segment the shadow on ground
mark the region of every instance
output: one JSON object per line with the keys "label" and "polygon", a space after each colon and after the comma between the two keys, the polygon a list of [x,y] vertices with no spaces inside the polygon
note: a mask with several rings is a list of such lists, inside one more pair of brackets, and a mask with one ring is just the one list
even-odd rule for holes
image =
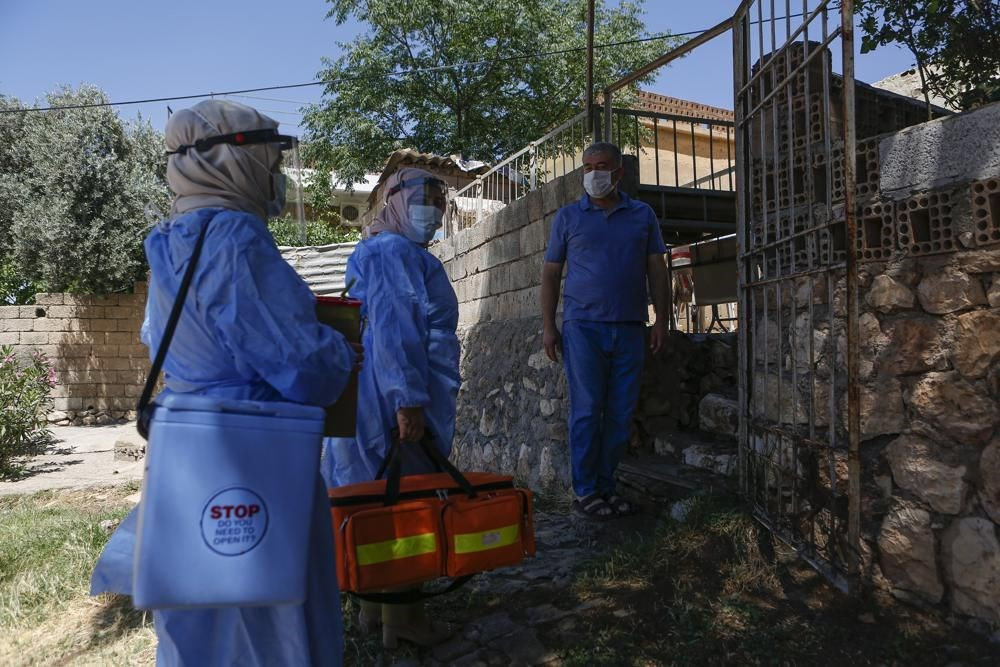
{"label": "shadow on ground", "polygon": [[458,629],[454,639],[433,649],[402,648],[390,655],[382,651],[375,636],[362,637],[352,622],[347,625],[347,665],[505,665],[514,664],[591,666],[595,665],[850,664],[995,664],[996,647],[983,637],[953,625],[935,612],[912,608],[878,591],[851,598],[837,591],[780,544],[773,544],[734,499],[702,499],[694,504],[682,524],[650,513],[620,521],[590,524],[557,507],[537,513],[538,556],[518,567],[479,576],[460,592],[429,603],[433,617],[450,621]]}

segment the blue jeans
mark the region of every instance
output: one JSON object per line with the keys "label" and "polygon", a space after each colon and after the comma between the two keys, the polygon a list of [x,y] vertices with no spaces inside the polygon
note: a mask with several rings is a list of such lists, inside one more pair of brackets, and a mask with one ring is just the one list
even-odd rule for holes
{"label": "blue jeans", "polygon": [[614,473],[629,441],[631,418],[638,399],[645,352],[645,326],[641,323],[626,323],[572,320],[564,322],[562,334],[564,360],[570,393],[569,433],[574,491],[579,498],[594,493],[611,494],[615,489]]}

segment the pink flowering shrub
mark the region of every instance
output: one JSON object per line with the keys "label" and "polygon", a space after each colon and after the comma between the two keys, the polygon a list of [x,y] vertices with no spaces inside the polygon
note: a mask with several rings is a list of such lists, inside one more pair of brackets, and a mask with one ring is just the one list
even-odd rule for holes
{"label": "pink flowering shrub", "polygon": [[55,371],[43,354],[37,352],[26,358],[17,358],[11,346],[0,346],[0,473],[8,470],[15,458],[30,454],[51,438],[46,417],[52,406],[51,390],[56,384]]}

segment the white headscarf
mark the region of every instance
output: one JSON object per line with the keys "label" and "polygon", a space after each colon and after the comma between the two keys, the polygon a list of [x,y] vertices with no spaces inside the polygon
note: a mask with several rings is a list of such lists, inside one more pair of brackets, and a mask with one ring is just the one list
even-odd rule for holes
{"label": "white headscarf", "polygon": [[[171,211],[174,216],[197,208],[218,207],[251,213],[266,221],[267,202],[272,196],[271,168],[276,164],[281,151],[275,144],[253,144],[244,146],[218,144],[205,151],[189,149],[183,154],[170,154],[167,169],[167,181],[175,196]],[[207,100],[172,114],[166,126],[166,145],[169,152],[183,145],[190,145],[201,139],[238,132],[277,128],[278,122],[245,105],[224,100]]]}
{"label": "white headscarf", "polygon": [[[376,215],[375,222],[368,228],[368,232],[371,236],[381,232],[392,232],[405,236],[409,221],[408,207],[411,199],[419,198],[419,203],[424,204],[422,190],[404,187],[389,195],[383,209]],[[401,182],[424,177],[437,178],[432,174],[424,170],[410,167],[400,169],[388,177],[384,186],[384,191],[389,192]]]}

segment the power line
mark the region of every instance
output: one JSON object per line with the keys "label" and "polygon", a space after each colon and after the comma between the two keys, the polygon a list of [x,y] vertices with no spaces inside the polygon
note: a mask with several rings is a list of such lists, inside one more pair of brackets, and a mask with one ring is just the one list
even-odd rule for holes
{"label": "power line", "polygon": [[257,108],[258,111],[271,114],[271,113],[276,114],[288,115],[301,117],[306,115],[300,112],[282,110],[259,108]]}
{"label": "power line", "polygon": [[[381,76],[344,76],[336,79],[242,89],[229,91],[151,98],[118,102],[109,102],[14,109],[0,109],[0,114],[56,111],[134,105],[222,96],[251,97],[247,93],[294,89],[315,86],[325,86],[343,82],[405,76],[466,68],[499,63],[553,56],[586,51],[586,46],[566,48],[530,54],[523,54],[490,60],[468,61],[459,63],[391,72]],[[665,33],[647,37],[593,45],[595,50],[660,40],[702,34],[705,29],[674,33]],[[764,21],[778,21],[798,15],[765,18]],[[285,101],[291,103],[298,103],[286,100],[269,99],[269,101]],[[759,21],[750,21],[753,25]]]}
{"label": "power line", "polygon": [[[334,84],[342,82],[380,78],[379,77],[360,76],[345,76],[334,79],[227,91],[171,96],[116,102],[110,102],[15,109],[0,109],[0,114],[82,109],[115,106],[123,106],[183,100],[220,96],[239,96],[249,93],[291,89]],[[382,75],[386,77],[395,77],[465,68],[498,63],[545,57],[583,51],[587,47],[571,47],[551,51],[511,56],[490,60],[468,61],[460,63],[392,72]],[[691,31],[683,33],[673,33],[595,45],[595,49],[612,47],[696,34],[703,31]]]}
{"label": "power line", "polygon": [[264,101],[268,101],[295,104],[302,106],[305,106],[311,104],[310,102],[297,101],[277,98],[246,95],[231,95],[234,97]]}

